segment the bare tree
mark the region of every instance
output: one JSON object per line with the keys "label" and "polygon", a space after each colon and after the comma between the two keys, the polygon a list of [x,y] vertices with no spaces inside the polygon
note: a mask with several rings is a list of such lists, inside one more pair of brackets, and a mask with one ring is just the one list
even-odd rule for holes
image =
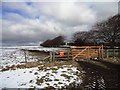
{"label": "bare tree", "polygon": [[86,32],[84,31],[80,32],[76,32],[73,36],[73,41],[75,45],[97,45],[102,44],[112,46],[110,47],[119,46],[120,44],[120,14],[118,14],[114,16],[109,18],[106,20],[99,22],[94,25],[90,31]]}
{"label": "bare tree", "polygon": [[93,26],[92,31],[93,31],[95,36],[94,39],[98,40],[98,42],[111,47],[112,49],[113,47],[113,56],[114,58],[115,54],[114,46],[120,46],[120,14],[118,14],[114,16],[109,18],[109,19],[98,23]]}
{"label": "bare tree", "polygon": [[86,35],[87,37],[87,32],[83,32],[85,31],[81,32],[77,32],[73,34],[73,39],[74,45],[78,46],[85,45],[85,43],[87,38]]}
{"label": "bare tree", "polygon": [[112,47],[113,47],[119,44],[120,40],[120,15],[118,14],[114,16],[105,21],[100,22],[96,24],[93,26],[92,30],[94,33],[95,37],[93,38],[100,40],[98,42],[100,43],[107,44]]}
{"label": "bare tree", "polygon": [[87,31],[84,31],[80,32],[76,32],[73,36],[74,45],[80,46],[87,45],[95,45],[95,42],[93,38],[93,31],[89,32]]}

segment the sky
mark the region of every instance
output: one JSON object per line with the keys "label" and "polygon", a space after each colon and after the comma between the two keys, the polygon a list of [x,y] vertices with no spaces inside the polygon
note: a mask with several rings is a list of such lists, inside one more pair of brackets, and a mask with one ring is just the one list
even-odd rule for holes
{"label": "sky", "polygon": [[28,44],[32,44],[42,42],[48,39],[52,39],[57,36],[62,35],[64,35],[68,41],[69,40],[70,40],[72,36],[75,32],[84,31],[89,31],[94,24],[99,21],[105,20],[110,17],[113,16],[118,13],[118,4],[116,0],[114,0],[111,2],[105,1],[107,2],[79,2],[75,0],[71,0],[71,2],[42,2],[25,1],[21,2],[13,1],[15,2],[9,2],[6,0],[6,2],[3,2],[0,4],[2,9],[1,8],[2,12],[0,14],[3,17],[0,17],[0,20],[2,24],[2,33],[1,31],[2,39],[2,43],[5,44]]}

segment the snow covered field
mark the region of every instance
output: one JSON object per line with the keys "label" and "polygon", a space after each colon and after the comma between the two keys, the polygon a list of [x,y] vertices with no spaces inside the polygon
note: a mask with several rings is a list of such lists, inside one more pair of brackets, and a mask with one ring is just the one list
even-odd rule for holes
{"label": "snow covered field", "polygon": [[[61,88],[63,86],[67,86],[71,83],[75,82],[76,83],[80,83],[78,84],[82,83],[82,80],[77,75],[78,74],[80,74],[80,70],[79,72],[75,67],[70,66],[72,65],[66,66],[64,64],[63,68],[53,67],[48,67],[47,70],[40,70],[39,67],[26,69],[21,69],[11,70],[3,72],[0,72],[0,79],[1,83],[0,88],[31,88],[29,87],[34,88],[32,87],[40,88],[44,88],[49,86],[53,86],[55,88]],[[76,76],[75,74],[76,73]]]}
{"label": "snow covered field", "polygon": [[5,48],[7,49],[2,48],[4,49],[0,49],[1,51],[0,56],[1,60],[0,63],[0,67],[11,66],[11,65],[20,64],[21,61],[22,63],[25,59],[24,60],[24,56],[23,52],[22,52],[18,49],[13,48],[15,49]]}
{"label": "snow covered field", "polygon": [[[4,47],[0,48],[0,59],[1,59],[0,63],[0,67],[10,66],[23,63],[24,61],[25,63],[25,55],[23,51],[21,51],[21,49],[30,50],[34,50],[45,51],[49,51],[58,50],[62,48],[45,48],[38,46],[15,46],[13,47]],[[26,57],[29,59],[28,62],[35,61],[36,61],[38,60],[34,57],[29,55]]]}
{"label": "snow covered field", "polygon": [[[0,63],[0,67],[10,66],[23,63],[24,61],[25,63],[25,56],[23,51],[20,50],[23,49],[32,50],[47,51],[52,51],[53,49],[56,50],[59,48],[44,48],[37,46],[17,46],[15,47],[4,47],[0,48],[0,59],[1,59]],[[35,59],[30,59],[34,57],[28,56],[28,58],[29,58],[28,62],[33,61],[38,61],[34,58]]]}
{"label": "snow covered field", "polygon": [[[34,88],[32,87],[39,88],[43,88],[51,86],[55,88],[61,88],[67,86],[72,83],[77,83],[81,84],[82,83],[82,79],[80,75],[81,74],[83,73],[76,69],[78,68],[71,65],[61,65],[61,67],[54,66],[48,67],[44,67],[44,65],[39,65],[39,66],[32,68],[34,67],[29,68],[25,68],[23,69],[17,68],[14,70],[0,71],[0,89],[5,88]],[[24,64],[21,62],[25,62],[25,60],[24,53],[19,49],[28,49],[49,51],[54,49],[52,48],[46,48],[34,47],[30,46],[32,47],[6,47],[0,48],[0,59],[1,57],[0,66],[2,68],[6,68],[4,67],[8,66]],[[33,60],[35,59],[30,59]]]}

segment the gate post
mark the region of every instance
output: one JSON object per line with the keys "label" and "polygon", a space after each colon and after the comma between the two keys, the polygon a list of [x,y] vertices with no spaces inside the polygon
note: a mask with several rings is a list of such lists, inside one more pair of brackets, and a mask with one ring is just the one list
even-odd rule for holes
{"label": "gate post", "polygon": [[26,50],[24,50],[25,62],[26,64],[27,62],[27,55]]}
{"label": "gate post", "polygon": [[53,62],[55,59],[55,51],[53,49]]}
{"label": "gate post", "polygon": [[100,49],[102,47],[99,47],[98,50],[98,57],[100,60],[101,56]]}
{"label": "gate post", "polygon": [[50,61],[52,61],[52,51],[50,51]]}
{"label": "gate post", "polygon": [[102,50],[101,54],[102,54],[101,58],[103,59],[103,44],[102,46]]}

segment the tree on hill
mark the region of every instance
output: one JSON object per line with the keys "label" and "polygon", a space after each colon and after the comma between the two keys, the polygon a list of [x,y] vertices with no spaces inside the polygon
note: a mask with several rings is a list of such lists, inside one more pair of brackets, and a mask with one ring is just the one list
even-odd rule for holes
{"label": "tree on hill", "polygon": [[109,19],[98,23],[93,26],[92,30],[94,33],[92,34],[96,36],[94,38],[102,42],[103,44],[108,45],[112,47],[117,46],[120,44],[120,14],[118,14],[110,18]]}
{"label": "tree on hill", "polygon": [[73,42],[75,46],[82,46],[86,45],[86,44],[88,37],[88,32],[83,31],[81,32],[77,32],[73,34]]}
{"label": "tree on hill", "polygon": [[119,46],[120,44],[120,14],[118,14],[114,16],[109,18],[106,20],[99,22],[94,25],[90,31],[86,32],[77,32],[73,35],[74,39],[73,37],[73,42],[74,44],[72,45],[80,45],[78,46],[83,45],[97,45],[102,44],[107,45],[112,47],[117,46]]}
{"label": "tree on hill", "polygon": [[46,47],[57,47],[64,44],[64,37],[63,36],[59,36],[57,37],[53,38],[55,39],[49,40],[49,39],[44,42],[41,44],[39,45]]}

